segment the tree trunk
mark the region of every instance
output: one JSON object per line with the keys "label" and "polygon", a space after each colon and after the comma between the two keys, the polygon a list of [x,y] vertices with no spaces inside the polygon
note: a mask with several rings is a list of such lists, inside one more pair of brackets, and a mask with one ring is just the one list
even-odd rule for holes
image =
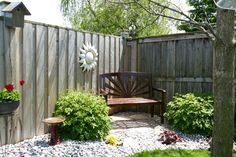
{"label": "tree trunk", "polygon": [[232,157],[233,136],[234,130],[234,102],[235,94],[234,89],[235,91],[234,84],[234,71],[235,67],[234,63],[235,53],[235,47],[233,42],[234,34],[234,11],[227,10],[223,10],[218,8],[217,13],[217,26],[216,33],[218,37],[214,43],[213,66],[213,81],[214,103],[214,121],[212,142],[212,157]]}

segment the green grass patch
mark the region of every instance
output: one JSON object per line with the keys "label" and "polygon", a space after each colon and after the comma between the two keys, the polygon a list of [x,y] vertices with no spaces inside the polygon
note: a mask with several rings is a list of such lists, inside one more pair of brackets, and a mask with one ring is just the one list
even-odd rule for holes
{"label": "green grass patch", "polygon": [[146,151],[138,153],[135,154],[130,156],[131,157],[210,157],[210,152],[205,150],[192,150],[176,149],[164,149],[166,150],[162,150]]}

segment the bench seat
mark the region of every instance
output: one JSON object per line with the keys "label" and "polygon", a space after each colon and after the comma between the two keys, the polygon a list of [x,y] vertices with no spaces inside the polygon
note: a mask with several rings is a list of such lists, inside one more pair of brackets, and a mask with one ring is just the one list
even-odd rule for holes
{"label": "bench seat", "polygon": [[145,105],[150,104],[150,105],[159,103],[162,101],[158,100],[150,99],[139,97],[134,97],[130,98],[111,98],[107,100],[108,107],[109,106],[124,105],[134,106],[139,105]]}

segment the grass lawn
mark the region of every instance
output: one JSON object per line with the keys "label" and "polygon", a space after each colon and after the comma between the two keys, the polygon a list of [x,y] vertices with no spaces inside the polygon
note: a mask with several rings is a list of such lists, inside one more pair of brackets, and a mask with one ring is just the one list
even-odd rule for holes
{"label": "grass lawn", "polygon": [[132,157],[210,157],[210,152],[205,150],[191,150],[175,149],[165,149],[167,150],[162,150],[146,151],[142,152],[134,154],[135,155],[129,156]]}

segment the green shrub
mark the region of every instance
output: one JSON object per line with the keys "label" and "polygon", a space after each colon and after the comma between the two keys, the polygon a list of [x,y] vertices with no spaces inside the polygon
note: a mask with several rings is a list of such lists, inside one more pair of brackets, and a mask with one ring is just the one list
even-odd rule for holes
{"label": "green shrub", "polygon": [[186,94],[176,94],[171,102],[170,101],[167,105],[166,113],[164,115],[167,120],[172,127],[186,133],[196,133],[206,135],[210,135],[212,131],[213,121],[213,100],[212,96],[205,94],[188,93]]}
{"label": "green shrub", "polygon": [[61,116],[65,117],[65,121],[59,126],[59,132],[60,136],[64,139],[90,140],[102,139],[108,134],[111,127],[111,120],[108,115],[108,108],[104,99],[101,97],[88,92],[69,91],[57,101],[54,116]]}

